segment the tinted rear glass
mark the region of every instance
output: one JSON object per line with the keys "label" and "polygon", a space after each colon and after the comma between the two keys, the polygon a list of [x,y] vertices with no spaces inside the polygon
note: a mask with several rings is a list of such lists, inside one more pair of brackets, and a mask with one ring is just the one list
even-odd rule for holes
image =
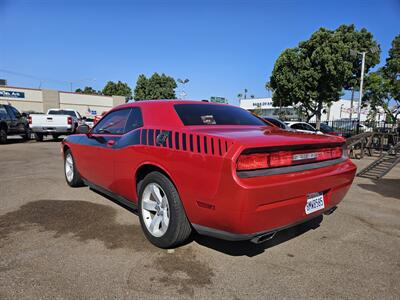
{"label": "tinted rear glass", "polygon": [[245,110],[237,107],[220,105],[206,104],[176,104],[174,106],[177,113],[184,125],[188,126],[197,125],[246,125],[267,126],[264,122]]}
{"label": "tinted rear glass", "polygon": [[68,115],[74,117],[76,116],[74,112],[75,111],[61,110],[50,110],[48,114],[51,115]]}

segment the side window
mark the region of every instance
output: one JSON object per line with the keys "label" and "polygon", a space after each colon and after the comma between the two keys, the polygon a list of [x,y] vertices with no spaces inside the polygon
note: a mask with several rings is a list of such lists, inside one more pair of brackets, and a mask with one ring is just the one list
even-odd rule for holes
{"label": "side window", "polygon": [[123,134],[125,131],[126,124],[131,110],[130,108],[128,109],[123,109],[115,111],[112,112],[102,118],[96,125],[93,129],[92,133],[97,134]]}
{"label": "side window", "polygon": [[305,130],[314,132],[315,130],[313,127],[308,124],[303,124]]}
{"label": "side window", "polygon": [[301,123],[296,123],[292,125],[291,128],[299,130],[304,130],[304,129]]}
{"label": "side window", "polygon": [[0,119],[7,119],[7,112],[4,106],[0,106]]}
{"label": "side window", "polygon": [[20,112],[16,109],[14,107],[10,107],[16,118],[20,118],[21,116]]}
{"label": "side window", "polygon": [[5,106],[6,111],[7,109],[8,114],[11,119],[15,119],[16,118],[13,111],[12,111],[10,106]]}
{"label": "side window", "polygon": [[143,126],[143,121],[141,112],[140,108],[136,107],[132,108],[128,119],[126,125],[124,133],[126,133],[133,130]]}

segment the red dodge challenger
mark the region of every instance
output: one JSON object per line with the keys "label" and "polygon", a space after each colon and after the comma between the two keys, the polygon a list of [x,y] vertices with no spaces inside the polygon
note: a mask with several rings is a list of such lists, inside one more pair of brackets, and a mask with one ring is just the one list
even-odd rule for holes
{"label": "red dodge challenger", "polygon": [[142,101],[118,106],[107,113],[91,130],[85,125],[78,127],[79,134],[68,136],[62,143],[66,182],[73,187],[86,185],[123,203],[138,210],[141,225],[146,236],[154,245],[164,248],[173,247],[183,243],[195,229],[198,233],[232,241],[249,240],[259,243],[273,237],[276,232],[320,215],[331,213],[343,198],[351,185],[357,168],[348,158],[343,138],[332,136],[285,131],[263,121],[245,110],[234,106],[196,101],[163,100],[159,101]]}

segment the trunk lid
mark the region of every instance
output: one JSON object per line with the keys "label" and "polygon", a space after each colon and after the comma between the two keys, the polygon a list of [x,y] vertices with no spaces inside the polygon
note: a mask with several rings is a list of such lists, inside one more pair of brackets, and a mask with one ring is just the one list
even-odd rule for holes
{"label": "trunk lid", "polygon": [[323,145],[332,144],[341,144],[345,141],[341,137],[317,134],[299,132],[282,130],[277,128],[268,126],[264,127],[256,126],[190,126],[189,130],[192,130],[198,133],[210,135],[226,139],[232,142],[240,144],[246,148],[258,148],[282,146],[286,146],[286,147],[298,145],[315,145],[319,144]]}

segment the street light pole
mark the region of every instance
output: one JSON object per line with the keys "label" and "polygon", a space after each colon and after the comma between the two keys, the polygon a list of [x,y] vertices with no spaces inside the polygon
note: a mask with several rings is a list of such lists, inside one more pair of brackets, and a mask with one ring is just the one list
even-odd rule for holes
{"label": "street light pole", "polygon": [[183,79],[185,80],[179,79],[177,79],[178,83],[180,83],[182,88],[181,92],[180,93],[180,100],[181,100],[186,96],[187,96],[186,92],[185,91],[185,86],[189,81],[189,79]]}
{"label": "street light pole", "polygon": [[[340,112],[339,119],[342,119],[342,112],[344,104],[341,104],[340,108]],[[351,119],[350,120],[351,122]]]}
{"label": "street light pole", "polygon": [[360,77],[360,85],[359,96],[357,114],[358,118],[357,123],[357,133],[359,133],[359,128],[361,113],[361,107],[363,92],[363,86],[365,67],[365,62],[366,54],[367,52],[371,53],[375,53],[380,51],[379,47],[378,46],[374,46],[367,51],[364,51],[360,53],[353,49],[350,49],[350,55],[356,57],[356,56],[361,54],[362,56],[361,76]]}
{"label": "street light pole", "polygon": [[362,65],[361,70],[360,87],[359,93],[358,108],[358,123],[360,123],[361,107],[362,98],[363,94],[363,86],[364,76],[365,64],[365,60],[366,52],[362,52]]}

